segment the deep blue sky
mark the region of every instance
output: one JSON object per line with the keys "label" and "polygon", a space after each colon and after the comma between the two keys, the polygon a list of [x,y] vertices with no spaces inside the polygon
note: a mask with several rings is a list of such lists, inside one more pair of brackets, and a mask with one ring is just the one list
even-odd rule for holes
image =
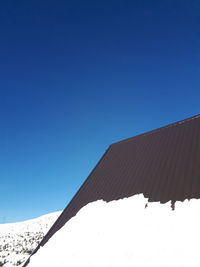
{"label": "deep blue sky", "polygon": [[63,209],[93,168],[109,144],[199,113],[200,107],[200,58],[199,54],[200,40],[200,2],[192,0],[162,0],[100,1],[56,0],[52,1],[2,0],[0,8],[0,222],[9,222],[27,219],[46,213]]}

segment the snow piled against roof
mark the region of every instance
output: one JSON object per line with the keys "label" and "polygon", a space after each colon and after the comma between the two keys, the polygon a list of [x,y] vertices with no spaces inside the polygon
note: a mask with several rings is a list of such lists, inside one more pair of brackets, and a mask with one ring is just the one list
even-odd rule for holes
{"label": "snow piled against roof", "polygon": [[190,266],[195,267],[200,266],[199,244],[200,236],[199,226],[200,224],[200,201],[195,199],[190,201],[176,202],[175,210],[171,210],[170,203],[162,204],[157,202],[149,203],[147,208],[145,208],[147,201],[142,195],[137,195],[132,197],[107,203],[101,200],[89,204],[84,207],[53,236],[30,260],[29,267],[64,267],[68,266],[73,267],[131,267],[135,266],[140,267],[186,267]]}

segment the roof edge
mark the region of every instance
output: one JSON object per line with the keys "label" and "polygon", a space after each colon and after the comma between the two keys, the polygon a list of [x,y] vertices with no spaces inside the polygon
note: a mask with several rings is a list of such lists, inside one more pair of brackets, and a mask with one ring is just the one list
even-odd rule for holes
{"label": "roof edge", "polygon": [[159,132],[164,129],[182,124],[192,120],[200,118],[200,114],[198,114],[196,115],[182,120],[172,123],[171,123],[165,126],[162,126],[153,130],[151,130],[147,132],[142,133],[135,136],[112,143],[110,146],[117,144],[123,143],[126,142],[131,141],[139,137],[140,137],[152,134]]}
{"label": "roof edge", "polygon": [[[31,258],[40,248],[41,247],[43,247],[48,241],[59,229],[58,229],[54,231],[54,229],[58,223],[62,220],[63,215],[77,195],[78,195],[79,192],[84,186],[87,182],[94,171],[103,159],[108,152],[111,147],[111,145],[109,145],[107,149],[106,149],[104,153],[101,157],[100,159],[95,166],[91,171],[85,180],[79,188],[71,199],[68,203],[64,210],[62,211],[60,215],[50,228],[43,238],[31,254],[28,258],[24,263],[22,266],[22,267],[26,267],[29,263]],[[59,228],[62,228],[63,224],[62,226]]]}

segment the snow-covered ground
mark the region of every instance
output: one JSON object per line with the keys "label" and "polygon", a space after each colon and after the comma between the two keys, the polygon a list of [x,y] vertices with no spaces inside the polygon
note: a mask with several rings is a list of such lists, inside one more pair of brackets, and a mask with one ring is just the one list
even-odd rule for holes
{"label": "snow-covered ground", "polygon": [[28,267],[64,267],[68,266],[73,267],[131,267],[135,266],[140,267],[200,267],[200,261],[199,246],[200,234],[199,228],[200,222],[200,201],[195,199],[188,201],[180,202],[176,202],[175,210],[172,210],[171,203],[161,204],[157,202],[151,203],[146,207],[147,201],[142,195],[137,195],[132,197],[107,203],[102,200],[88,204],[84,207],[69,221],[32,257]]}
{"label": "snow-covered ground", "polygon": [[60,214],[60,212],[55,212],[40,217],[32,220],[28,220],[23,222],[6,224],[0,224],[0,267],[6,267],[21,266],[24,262],[30,255],[39,243],[43,237],[58,217]]}

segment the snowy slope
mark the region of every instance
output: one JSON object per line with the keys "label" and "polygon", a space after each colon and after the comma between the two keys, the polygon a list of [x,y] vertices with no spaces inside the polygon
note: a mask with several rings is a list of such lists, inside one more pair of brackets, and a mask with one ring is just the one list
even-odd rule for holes
{"label": "snowy slope", "polygon": [[60,212],[55,212],[40,217],[32,220],[28,220],[23,222],[6,224],[0,224],[0,266],[6,267],[19,266],[25,261],[36,247],[46,233],[58,217],[60,214]]}
{"label": "snowy slope", "polygon": [[102,200],[88,204],[84,207],[53,236],[44,246],[40,248],[36,254],[32,256],[28,267],[64,267],[68,266],[73,267],[131,267],[135,266],[140,267],[200,267],[200,262],[199,246],[200,234],[199,228],[200,222],[200,201],[195,199],[189,201],[177,202],[173,211],[170,203],[162,204],[158,202],[150,203],[146,207],[147,201],[142,195],[137,195],[132,197],[107,203]]}

